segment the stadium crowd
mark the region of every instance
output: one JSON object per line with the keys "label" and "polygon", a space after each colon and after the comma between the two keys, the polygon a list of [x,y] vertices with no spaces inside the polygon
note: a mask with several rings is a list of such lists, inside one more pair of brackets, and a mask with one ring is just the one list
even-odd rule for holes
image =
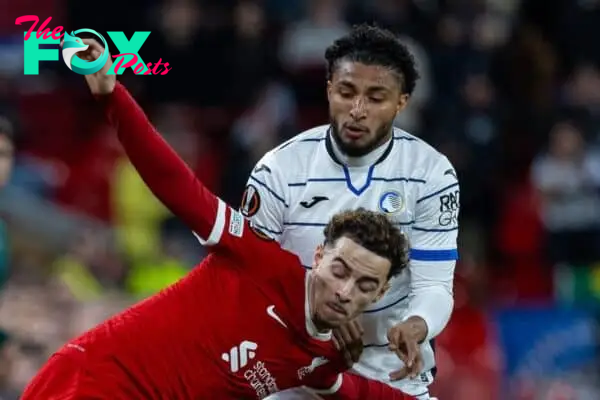
{"label": "stadium crowd", "polygon": [[[168,61],[173,70],[161,76],[135,76],[128,70],[121,78],[151,116],[152,122],[207,186],[231,204],[239,204],[250,169],[268,149],[303,130],[328,121],[323,52],[328,45],[357,22],[375,22],[398,33],[416,56],[421,79],[407,109],[398,118],[395,125],[426,140],[449,157],[461,180],[461,253],[455,284],[455,310],[452,321],[438,340],[439,372],[433,393],[442,399],[527,399],[544,392],[549,398],[584,399],[598,397],[596,379],[580,379],[582,372],[569,376],[569,387],[560,379],[519,381],[509,394],[502,390],[510,367],[495,310],[561,302],[575,307],[597,303],[600,298],[600,157],[600,53],[594,41],[600,31],[600,0],[228,0],[217,2],[197,0],[133,0],[126,3],[108,0],[92,12],[85,2],[69,0],[7,2],[0,19],[0,136],[14,131],[16,151],[12,179],[0,193],[0,212],[6,225],[0,233],[0,399],[13,399],[50,353],[70,337],[183,276],[204,254],[190,232],[149,193],[95,107],[82,79],[60,63],[42,62],[39,75],[23,75],[23,28],[13,25],[19,15],[36,14],[68,29],[91,28],[98,31],[152,31],[140,52],[146,62]],[[584,359],[582,369],[589,374],[590,362]]]}

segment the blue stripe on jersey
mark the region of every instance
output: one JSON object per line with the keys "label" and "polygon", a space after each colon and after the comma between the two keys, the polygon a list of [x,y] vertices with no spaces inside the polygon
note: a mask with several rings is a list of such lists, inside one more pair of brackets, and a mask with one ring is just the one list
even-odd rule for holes
{"label": "blue stripe on jersey", "polygon": [[450,228],[426,228],[416,227],[412,227],[412,229],[416,231],[427,232],[449,232],[454,231],[459,229],[457,225],[456,227]]}
{"label": "blue stripe on jersey", "polygon": [[392,182],[399,181],[421,183],[425,184],[426,180],[414,178],[406,178],[402,177],[392,178],[375,177],[371,179],[374,181]]}
{"label": "blue stripe on jersey", "polygon": [[456,187],[460,184],[458,183],[454,183],[452,184],[447,186],[431,194],[425,196],[417,200],[416,203],[417,204],[421,202],[437,195],[451,188]]}
{"label": "blue stripe on jersey", "polygon": [[458,259],[458,251],[455,247],[455,249],[430,250],[416,249],[410,249],[410,259],[417,261],[453,261]]}
{"label": "blue stripe on jersey", "polygon": [[274,190],[269,187],[263,182],[251,175],[250,179],[264,187],[267,191],[271,193],[274,197],[283,203],[285,207],[289,207],[282,196],[278,195]]}
{"label": "blue stripe on jersey", "polygon": [[[347,181],[347,178],[309,178],[303,182],[288,183],[288,187],[306,186],[310,182],[342,182]],[[396,182],[401,181],[406,182],[421,183],[425,184],[426,182],[425,180],[416,178],[396,177],[394,178],[373,177],[372,176],[371,181],[390,182]]]}
{"label": "blue stripe on jersey", "polygon": [[406,136],[394,136],[393,139],[396,140],[416,141],[417,141],[417,138],[410,137]]}
{"label": "blue stripe on jersey", "polygon": [[325,140],[325,136],[318,138],[307,138],[303,139],[291,140],[287,143],[282,144],[277,150],[278,151],[283,149],[294,143],[309,142],[313,142],[317,143]]}
{"label": "blue stripe on jersey", "polygon": [[[282,223],[286,226],[306,226],[319,227],[323,227],[327,225],[327,223],[311,222],[305,222],[301,221],[295,222],[285,221]],[[393,226],[394,225],[406,226],[414,224],[414,219],[413,221],[403,222],[393,222]]]}
{"label": "blue stripe on jersey", "polygon": [[353,185],[348,167],[345,165],[343,166],[343,170],[345,177],[347,188],[351,191],[356,195],[359,196],[370,186],[372,179],[373,172],[375,165],[375,163],[369,167],[367,174],[367,178],[365,184],[361,188],[357,188]]}

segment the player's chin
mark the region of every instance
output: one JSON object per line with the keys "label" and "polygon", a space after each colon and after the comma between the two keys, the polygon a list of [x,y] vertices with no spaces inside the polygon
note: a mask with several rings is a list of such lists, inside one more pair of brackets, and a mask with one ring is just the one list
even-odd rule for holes
{"label": "player's chin", "polygon": [[337,328],[349,322],[350,318],[346,315],[333,311],[327,311],[322,317],[325,323],[332,329]]}

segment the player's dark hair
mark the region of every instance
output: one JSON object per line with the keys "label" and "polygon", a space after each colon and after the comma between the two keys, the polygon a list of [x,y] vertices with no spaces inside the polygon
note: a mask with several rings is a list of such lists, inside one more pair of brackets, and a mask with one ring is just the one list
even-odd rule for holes
{"label": "player's dark hair", "polygon": [[14,141],[14,129],[12,123],[6,118],[0,115],[0,136],[4,136],[8,138],[10,141]]}
{"label": "player's dark hair", "polygon": [[330,80],[339,61],[346,60],[361,63],[367,65],[376,65],[390,68],[399,75],[402,93],[412,94],[419,76],[413,56],[408,49],[391,31],[374,26],[363,24],[354,26],[349,34],[338,39],[326,49],[325,56],[327,63],[327,79]]}
{"label": "player's dark hair", "polygon": [[409,259],[409,253],[408,238],[383,214],[361,208],[354,210],[343,211],[334,215],[324,229],[325,245],[332,245],[340,238],[344,236],[349,238],[366,249],[378,255],[387,259],[391,262],[391,266],[388,279],[398,274],[407,266]]}

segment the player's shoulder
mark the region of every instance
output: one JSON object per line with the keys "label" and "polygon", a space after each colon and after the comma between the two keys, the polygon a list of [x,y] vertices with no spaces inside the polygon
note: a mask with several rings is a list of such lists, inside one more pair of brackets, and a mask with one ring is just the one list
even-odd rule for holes
{"label": "player's shoulder", "polygon": [[315,149],[325,140],[329,125],[322,125],[307,130],[293,137],[267,152],[258,163],[256,168],[268,168],[269,172],[276,170],[285,175],[292,172],[290,166],[292,166],[296,169],[301,170],[310,163],[311,155],[315,155]]}
{"label": "player's shoulder", "polygon": [[424,140],[401,129],[394,127],[393,139],[395,143],[394,149],[402,155],[394,159],[405,160],[414,170],[420,170],[424,176],[432,176],[441,173],[443,174],[450,170],[455,176],[454,168],[448,158],[436,148]]}

